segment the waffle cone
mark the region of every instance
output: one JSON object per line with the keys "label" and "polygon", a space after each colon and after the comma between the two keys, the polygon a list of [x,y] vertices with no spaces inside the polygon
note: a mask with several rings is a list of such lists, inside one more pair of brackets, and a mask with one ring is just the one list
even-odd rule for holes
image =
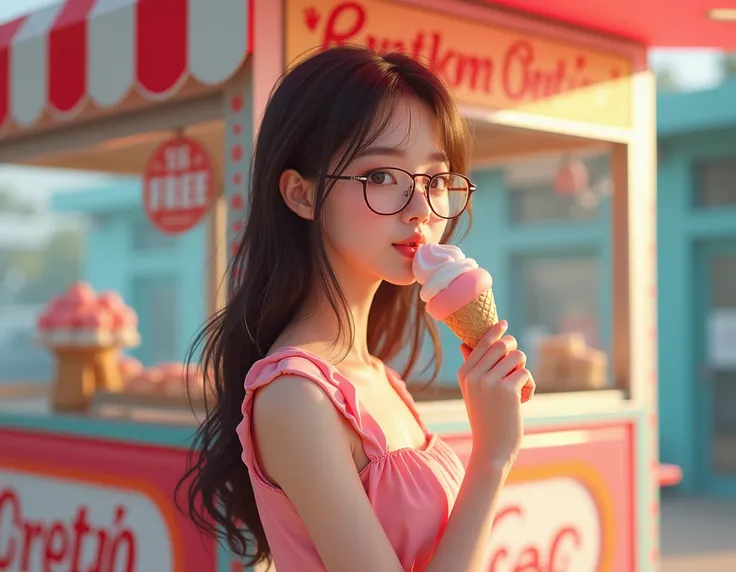
{"label": "waffle cone", "polygon": [[444,320],[445,324],[467,345],[471,348],[475,347],[479,341],[498,320],[497,310],[495,300],[490,288],[468,304],[467,304]]}

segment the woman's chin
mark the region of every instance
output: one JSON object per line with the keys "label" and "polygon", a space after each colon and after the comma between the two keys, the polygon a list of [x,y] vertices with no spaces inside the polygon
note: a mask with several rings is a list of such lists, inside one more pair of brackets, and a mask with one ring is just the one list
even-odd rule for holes
{"label": "woman's chin", "polygon": [[397,286],[408,286],[414,284],[416,280],[412,271],[411,270],[407,271],[397,271],[385,274],[383,280]]}

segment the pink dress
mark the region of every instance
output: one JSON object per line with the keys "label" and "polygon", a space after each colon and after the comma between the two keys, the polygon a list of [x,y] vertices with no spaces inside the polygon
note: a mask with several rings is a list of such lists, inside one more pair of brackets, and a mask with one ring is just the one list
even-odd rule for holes
{"label": "pink dress", "polygon": [[317,572],[325,569],[305,527],[288,497],[278,488],[269,483],[258,466],[251,434],[251,413],[254,391],[282,375],[297,375],[312,381],[323,389],[339,412],[350,422],[362,441],[369,463],[360,473],[366,493],[405,570],[419,572],[426,567],[441,537],[454,504],[464,473],[463,465],[452,449],[436,435],[430,433],[419,417],[412,398],[397,373],[386,367],[389,381],[416,417],[427,438],[425,448],[421,450],[410,448],[389,451],[382,430],[357,399],[354,386],[332,365],[317,356],[299,348],[282,348],[254,364],[245,379],[246,393],[242,408],[244,418],[237,431],[243,448],[242,458],[249,470],[259,512],[272,552],[277,572]]}

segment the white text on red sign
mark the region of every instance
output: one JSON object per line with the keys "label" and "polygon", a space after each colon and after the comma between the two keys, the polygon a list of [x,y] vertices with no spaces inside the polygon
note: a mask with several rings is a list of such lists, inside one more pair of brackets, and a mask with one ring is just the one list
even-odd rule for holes
{"label": "white text on red sign", "polygon": [[149,183],[148,208],[149,212],[154,213],[162,211],[171,211],[200,209],[208,207],[209,197],[208,191],[210,183],[210,172],[203,170],[151,178]]}

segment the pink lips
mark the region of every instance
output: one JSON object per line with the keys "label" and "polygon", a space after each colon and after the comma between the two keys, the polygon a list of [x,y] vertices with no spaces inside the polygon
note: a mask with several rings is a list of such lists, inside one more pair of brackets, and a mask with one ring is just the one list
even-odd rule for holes
{"label": "pink lips", "polygon": [[413,259],[419,247],[426,243],[426,240],[423,235],[419,233],[416,233],[406,239],[398,243],[394,243],[393,245],[399,252],[403,256],[410,259]]}
{"label": "pink lips", "polygon": [[399,252],[403,256],[410,259],[413,259],[418,249],[427,242],[425,238],[421,233],[415,232],[413,235],[398,243],[394,243],[393,245]]}
{"label": "pink lips", "polygon": [[393,244],[394,248],[396,248],[399,253],[406,258],[413,259],[420,245],[418,244]]}

